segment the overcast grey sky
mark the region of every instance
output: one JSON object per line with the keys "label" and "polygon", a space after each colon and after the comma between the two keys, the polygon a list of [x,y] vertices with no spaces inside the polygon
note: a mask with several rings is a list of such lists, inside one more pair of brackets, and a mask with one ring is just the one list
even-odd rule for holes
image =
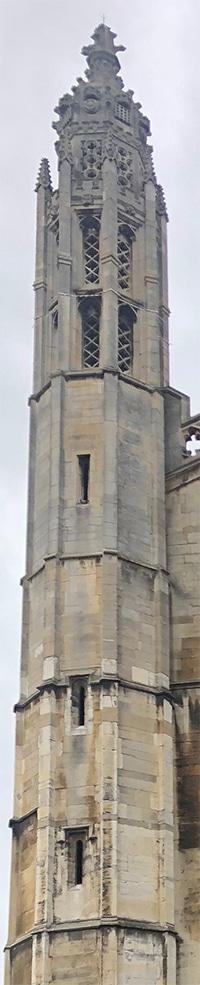
{"label": "overcast grey sky", "polygon": [[[0,501],[1,595],[0,635],[1,639],[0,693],[1,875],[0,918],[0,951],[5,943],[7,931],[10,835],[7,826],[8,819],[12,814],[14,717],[11,709],[18,696],[21,613],[21,592],[19,580],[24,571],[28,428],[27,396],[31,391],[34,257],[35,243],[35,196],[33,191],[41,156],[49,157],[54,187],[57,183],[57,160],[54,148],[54,134],[51,128],[54,105],[84,71],[85,60],[79,52],[105,14],[106,23],[118,34],[117,42],[126,45],[126,51],[120,55],[122,76],[126,87],[134,89],[134,98],[142,103],[143,112],[150,117],[155,168],[158,180],[163,185],[169,214],[169,267],[171,384],[192,395],[191,411],[196,414],[200,408],[199,379],[199,262],[200,258],[199,209],[199,118],[200,114],[199,51],[200,10],[198,0],[94,0],[9,0],[1,1],[1,134],[2,140],[1,171],[1,357],[0,361],[1,413],[0,417],[1,465]],[[3,980],[3,958],[0,954],[0,979]]]}

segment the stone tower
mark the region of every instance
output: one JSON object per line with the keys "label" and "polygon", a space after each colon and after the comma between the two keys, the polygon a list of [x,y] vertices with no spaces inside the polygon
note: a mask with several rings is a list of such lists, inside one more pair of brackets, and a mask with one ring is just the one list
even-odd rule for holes
{"label": "stone tower", "polygon": [[153,168],[149,122],[122,83],[114,33],[102,23],[94,32],[93,43],[83,50],[88,64],[86,74],[58,104],[56,121],[59,187],[53,192],[47,159],[42,159],[37,182],[34,378],[30,406],[30,450],[26,573],[23,579],[23,616],[20,697],[16,707],[16,755],[12,845],[11,895],[8,942],[5,951],[5,985],[198,985],[197,847],[198,839],[197,765],[199,708],[196,682],[199,678],[197,552],[199,456],[192,456],[185,445],[192,434],[199,435],[200,419],[190,419],[188,398],[169,387],[168,352],[167,217],[164,195]]}

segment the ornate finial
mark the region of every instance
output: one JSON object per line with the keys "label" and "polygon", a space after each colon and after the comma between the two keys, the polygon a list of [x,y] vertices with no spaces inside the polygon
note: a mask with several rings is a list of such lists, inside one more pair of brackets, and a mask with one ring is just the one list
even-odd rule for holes
{"label": "ornate finial", "polygon": [[116,36],[105,23],[105,19],[103,14],[103,22],[96,28],[92,37],[94,44],[91,44],[82,48],[82,54],[86,56],[88,62],[89,70],[87,70],[87,77],[91,78],[98,73],[99,67],[103,67],[105,72],[106,62],[110,73],[115,76],[117,75],[120,69],[120,64],[117,55],[117,51],[124,51],[125,49],[123,45],[114,45],[114,40]]}
{"label": "ornate finial", "polygon": [[53,188],[52,184],[49,164],[48,159],[44,158],[41,161],[40,165],[37,179],[35,189],[36,193],[38,191],[39,187],[44,187],[42,188],[48,189],[52,192]]}

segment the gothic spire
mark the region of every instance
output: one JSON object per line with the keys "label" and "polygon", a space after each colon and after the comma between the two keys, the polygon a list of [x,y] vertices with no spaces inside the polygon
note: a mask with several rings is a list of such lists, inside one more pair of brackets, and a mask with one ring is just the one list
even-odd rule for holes
{"label": "gothic spire", "polygon": [[43,187],[44,189],[48,189],[52,192],[53,189],[52,186],[51,176],[49,163],[48,159],[44,158],[42,158],[40,165],[37,179],[35,189],[36,193],[38,191],[39,187]]}

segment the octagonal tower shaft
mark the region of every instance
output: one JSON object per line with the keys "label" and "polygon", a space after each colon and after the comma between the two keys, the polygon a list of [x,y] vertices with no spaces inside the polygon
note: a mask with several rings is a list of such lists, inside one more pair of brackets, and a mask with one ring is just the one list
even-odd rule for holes
{"label": "octagonal tower shaft", "polygon": [[78,79],[72,95],[63,96],[57,109],[59,185],[53,192],[47,160],[42,161],[37,182],[37,220],[35,289],[35,331],[33,392],[30,398],[30,451],[26,574],[23,580],[23,619],[20,700],[16,706],[16,761],[9,933],[6,955],[5,985],[44,985],[72,981],[76,985],[124,985],[129,982],[176,985],[176,934],[174,924],[174,862],[172,694],[169,689],[169,582],[166,557],[164,396],[168,391],[168,324],[166,210],[162,189],[157,183],[148,142],[149,122],[121,83],[113,33],[101,24],[86,52],[88,59],[87,81]]}

